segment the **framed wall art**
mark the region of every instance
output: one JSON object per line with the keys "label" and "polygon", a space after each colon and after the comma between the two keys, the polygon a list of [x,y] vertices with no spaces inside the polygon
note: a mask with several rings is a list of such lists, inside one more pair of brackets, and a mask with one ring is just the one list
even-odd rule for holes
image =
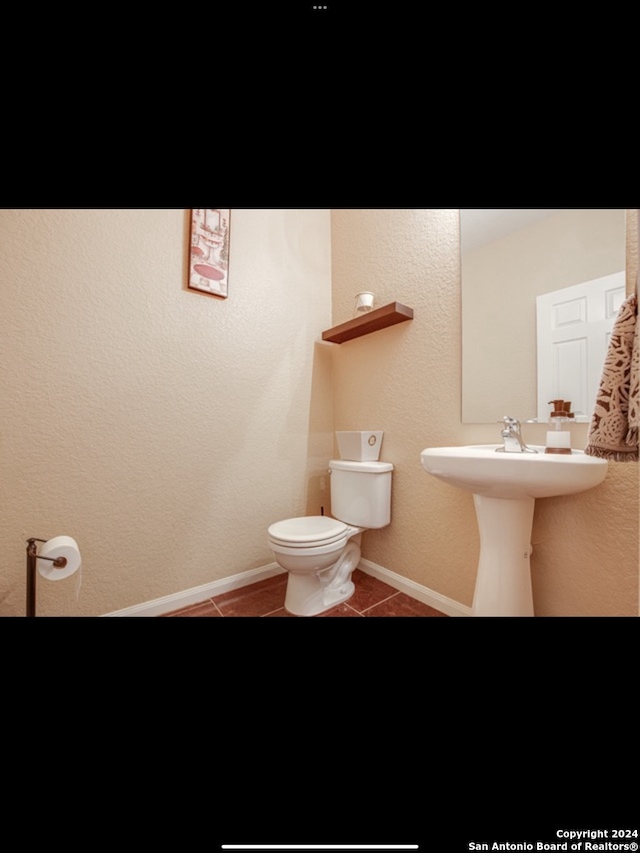
{"label": "framed wall art", "polygon": [[228,297],[229,277],[230,216],[230,209],[193,209],[191,217],[191,234],[189,280],[189,289],[224,298]]}

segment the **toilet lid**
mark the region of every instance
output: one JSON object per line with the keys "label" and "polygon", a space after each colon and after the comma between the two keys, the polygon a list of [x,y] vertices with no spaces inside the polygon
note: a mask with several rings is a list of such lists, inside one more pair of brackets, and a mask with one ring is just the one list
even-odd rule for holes
{"label": "toilet lid", "polygon": [[347,525],[337,520],[322,516],[289,519],[275,523],[269,529],[269,537],[273,540],[295,546],[307,546],[312,543],[319,544],[329,544],[342,538],[348,529]]}

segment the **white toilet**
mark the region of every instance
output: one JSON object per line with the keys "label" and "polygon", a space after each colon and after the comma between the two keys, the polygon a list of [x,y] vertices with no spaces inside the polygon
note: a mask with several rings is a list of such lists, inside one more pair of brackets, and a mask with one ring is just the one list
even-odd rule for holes
{"label": "white toilet", "polygon": [[285,603],[286,611],[297,616],[315,616],[349,599],[356,589],[350,577],[360,562],[362,533],[366,530],[382,528],[390,524],[392,464],[378,461],[352,461],[343,459],[330,461],[332,513],[335,517],[317,516],[290,519],[272,524],[268,531],[270,547],[278,564],[289,573]]}

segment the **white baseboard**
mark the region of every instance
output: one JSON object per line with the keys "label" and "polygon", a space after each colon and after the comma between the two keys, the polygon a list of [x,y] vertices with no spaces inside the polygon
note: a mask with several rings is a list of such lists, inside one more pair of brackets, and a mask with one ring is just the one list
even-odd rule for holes
{"label": "white baseboard", "polygon": [[158,617],[205,601],[210,598],[220,595],[231,590],[238,589],[282,573],[284,571],[276,562],[268,565],[195,588],[190,589],[176,594],[110,613],[104,614],[105,617]]}
{"label": "white baseboard", "polygon": [[[117,611],[105,614],[104,617],[157,617],[200,603],[229,591],[247,586],[285,572],[278,564],[273,563],[265,566],[169,596]],[[361,559],[358,567],[365,573],[377,578],[398,590],[450,616],[459,617],[472,615],[470,608],[365,559]]]}
{"label": "white baseboard", "polygon": [[362,571],[388,584],[398,590],[452,617],[466,617],[471,616],[471,608],[401,576],[366,559],[361,559],[359,567]]}

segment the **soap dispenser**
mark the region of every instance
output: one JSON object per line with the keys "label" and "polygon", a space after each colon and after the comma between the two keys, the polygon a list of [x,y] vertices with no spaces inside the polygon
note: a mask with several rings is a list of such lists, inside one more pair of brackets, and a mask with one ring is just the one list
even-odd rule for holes
{"label": "soap dispenser", "polygon": [[566,402],[563,400],[555,400],[548,403],[554,408],[550,414],[549,423],[554,428],[547,432],[546,448],[545,453],[550,454],[572,454],[570,425],[575,419],[575,415],[571,411],[571,402]]}

